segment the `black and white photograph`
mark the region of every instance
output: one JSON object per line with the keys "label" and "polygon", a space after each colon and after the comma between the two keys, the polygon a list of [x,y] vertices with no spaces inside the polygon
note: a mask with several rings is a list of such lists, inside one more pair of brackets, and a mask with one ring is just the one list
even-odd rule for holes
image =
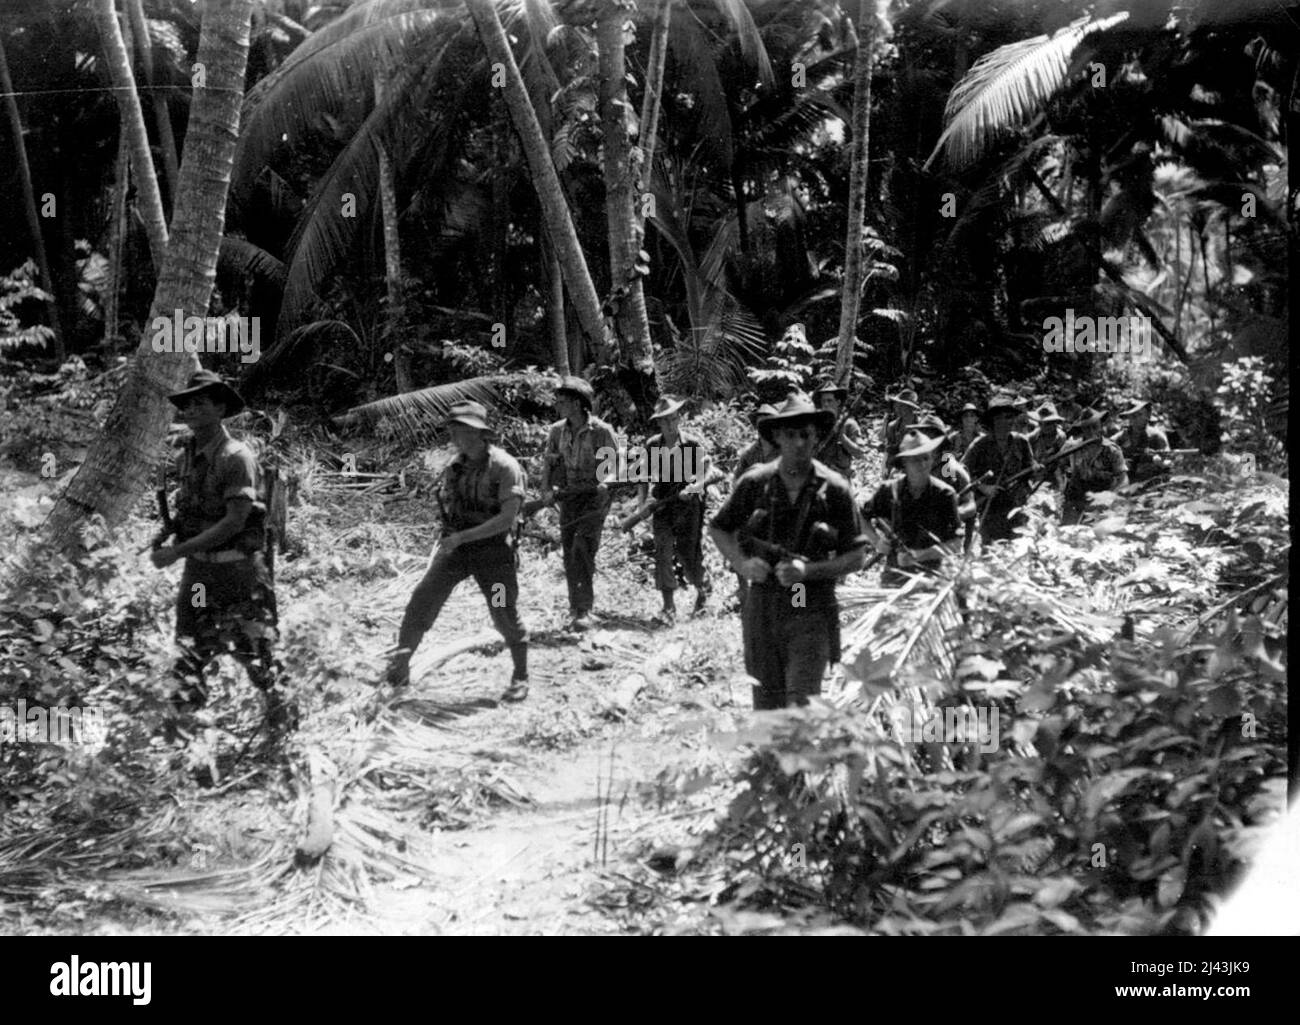
{"label": "black and white photograph", "polygon": [[[272,937],[241,971],[277,982],[303,937],[326,938],[320,979],[431,937],[1103,937],[1081,1008],[1168,999],[1242,1011],[1288,977],[1251,954],[1300,933],[1300,819],[1287,808],[1300,776],[1288,724],[1290,303],[1300,271],[1300,176],[1289,167],[1289,134],[1300,125],[1300,5],[1267,0],[0,0],[0,935],[40,955],[21,987],[41,1001],[95,997],[175,1011],[186,949],[156,938],[222,938],[217,965]],[[883,978],[925,986],[924,952],[886,943]],[[977,979],[993,944],[963,944],[955,980]]]}

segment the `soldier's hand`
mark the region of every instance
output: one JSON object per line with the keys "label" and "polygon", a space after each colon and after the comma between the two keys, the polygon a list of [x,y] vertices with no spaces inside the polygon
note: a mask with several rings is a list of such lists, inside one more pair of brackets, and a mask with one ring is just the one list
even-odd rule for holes
{"label": "soldier's hand", "polygon": [[150,553],[150,560],[153,566],[157,568],[165,568],[178,560],[179,556],[177,555],[175,546],[155,547]]}
{"label": "soldier's hand", "polygon": [[157,533],[152,540],[150,546],[151,550],[156,550],[162,547],[163,545],[171,535],[172,531],[165,528]]}
{"label": "soldier's hand", "polygon": [[874,550],[881,555],[888,555],[892,547],[892,543],[887,537],[882,534],[878,534],[874,546]]}
{"label": "soldier's hand", "polygon": [[704,487],[703,482],[698,480],[682,488],[681,495],[689,495],[693,496],[702,494]]}
{"label": "soldier's hand", "polygon": [[907,568],[916,566],[918,563],[911,550],[903,547],[898,554],[897,564],[899,568]]}
{"label": "soldier's hand", "polygon": [[1002,489],[998,485],[988,484],[981,484],[976,486],[980,493],[986,497],[994,495]]}
{"label": "soldier's hand", "polygon": [[770,566],[764,559],[757,557],[749,557],[742,561],[738,568],[739,573],[747,580],[752,583],[761,583],[767,580],[770,574]]}
{"label": "soldier's hand", "polygon": [[554,502],[555,498],[553,490],[548,486],[541,489],[540,496],[544,504],[548,506]]}
{"label": "soldier's hand", "polygon": [[449,554],[454,551],[464,542],[461,533],[457,532],[444,537],[440,542],[438,549],[441,553]]}
{"label": "soldier's hand", "polygon": [[807,570],[806,563],[801,559],[793,559],[780,562],[776,568],[777,581],[783,586],[789,587],[804,580]]}

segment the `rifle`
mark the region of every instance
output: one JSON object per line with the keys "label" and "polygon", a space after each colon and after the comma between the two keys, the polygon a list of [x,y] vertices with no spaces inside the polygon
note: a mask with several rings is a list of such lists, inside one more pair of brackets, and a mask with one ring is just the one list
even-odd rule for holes
{"label": "rifle", "polygon": [[[796,553],[785,547],[759,537],[759,532],[768,515],[767,511],[759,509],[755,511],[737,534],[757,556],[774,568],[781,562],[798,560],[808,563],[820,561],[816,558]],[[811,552],[829,551],[837,539],[837,533],[824,521],[815,521],[809,531],[808,546]]]}
{"label": "rifle", "polygon": [[549,501],[541,497],[528,500],[523,503],[520,510],[520,518],[525,520],[530,518],[542,509],[553,506],[560,500],[581,495],[595,494],[598,490],[598,486],[574,486],[560,488],[553,491]]}
{"label": "rifle", "polygon": [[[696,497],[692,495],[684,495],[682,491],[675,494],[654,500],[620,520],[619,525],[621,531],[625,533],[629,532],[641,522],[650,517],[657,511],[667,505],[682,499]],[[726,475],[716,466],[712,466],[704,484],[705,491],[717,482],[725,479]]]}
{"label": "rifle", "polygon": [[[1005,490],[1055,464],[1095,444],[1099,444],[1104,438],[1098,437],[1084,440],[1072,445],[1067,443],[1060,451],[1028,468],[996,482],[998,488]],[[972,486],[978,483],[987,483],[987,479],[993,472],[989,471],[977,481],[972,481]],[[986,502],[993,496],[986,496]]]}
{"label": "rifle", "polygon": [[147,550],[156,550],[162,547],[165,542],[176,533],[176,526],[169,507],[167,484],[166,464],[162,463],[158,468],[155,480],[155,493],[158,509],[159,517],[162,522],[162,528],[153,538],[147,547],[140,549],[141,553]]}
{"label": "rifle", "polygon": [[836,442],[844,426],[860,404],[867,391],[867,384],[864,383],[851,403],[847,402],[829,433],[813,455],[815,459],[822,461]]}

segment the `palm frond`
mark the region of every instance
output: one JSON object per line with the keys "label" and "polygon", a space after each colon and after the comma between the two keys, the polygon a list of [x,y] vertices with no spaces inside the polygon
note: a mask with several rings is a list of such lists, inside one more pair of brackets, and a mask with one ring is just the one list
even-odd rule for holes
{"label": "palm frond", "polygon": [[[300,139],[323,113],[336,113],[349,109],[370,112],[375,70],[382,67],[400,68],[408,76],[413,67],[429,60],[428,45],[444,43],[464,27],[454,12],[460,5],[427,0],[419,6],[439,8],[432,10],[415,10],[368,20],[357,18],[352,32],[340,35],[335,29],[347,16],[306,40],[278,70],[258,84],[272,83],[245,105],[232,177],[232,191],[245,193],[263,167],[271,163],[278,150]],[[379,0],[356,9],[362,13],[401,3],[397,0]],[[317,35],[329,35],[326,45],[313,45]],[[296,60],[294,56],[310,47],[310,53]]]}
{"label": "palm frond", "polygon": [[218,259],[218,272],[239,279],[251,277],[283,290],[287,276],[286,265],[272,254],[245,239],[224,236],[221,241]]}
{"label": "palm frond", "polygon": [[659,369],[668,388],[678,394],[707,398],[733,394],[747,385],[746,367],[761,358],[766,346],[766,336],[758,319],[727,291],[712,288],[705,303],[706,328],[675,337],[675,344],[666,357],[666,365]]}
{"label": "palm frond", "polygon": [[774,77],[771,62],[761,35],[745,0],[714,0],[715,6],[727,20],[736,34],[742,55],[754,64],[761,83],[766,86],[773,85]]}
{"label": "palm frond", "polygon": [[410,441],[419,442],[428,440],[448,415],[452,406],[463,401],[478,401],[490,409],[500,405],[505,387],[525,381],[525,375],[508,373],[482,376],[438,385],[389,397],[351,408],[334,420],[340,425],[364,424],[375,425],[386,420],[398,435]]}
{"label": "palm frond", "polygon": [[677,73],[678,88],[692,96],[696,105],[696,131],[710,154],[724,167],[730,169],[734,159],[732,144],[734,132],[725,88],[718,70],[713,43],[696,17],[684,4],[673,8],[668,40]]}
{"label": "palm frond", "polygon": [[[396,167],[401,167],[409,155],[401,146],[411,135],[400,130],[424,104],[440,78],[442,55],[453,40],[448,39],[429,62],[406,66],[392,84],[383,101],[372,112],[318,184],[290,240],[287,280],[275,343],[263,352],[263,362],[275,362],[282,339],[318,304],[317,289],[349,251],[361,223],[365,224],[377,191],[379,147],[386,149]],[[427,147],[445,143],[447,126],[458,111],[440,107],[434,127],[419,140]],[[352,197],[345,214],[345,197]]]}
{"label": "palm frond", "polygon": [[977,161],[992,140],[1028,120],[1060,90],[1068,76],[1071,55],[1089,34],[1105,31],[1129,18],[1127,11],[1099,19],[1081,18],[1052,35],[1043,35],[1002,46],[980,58],[951,92],[945,111],[946,126],[924,166],[928,169],[942,152],[949,167],[959,169]]}

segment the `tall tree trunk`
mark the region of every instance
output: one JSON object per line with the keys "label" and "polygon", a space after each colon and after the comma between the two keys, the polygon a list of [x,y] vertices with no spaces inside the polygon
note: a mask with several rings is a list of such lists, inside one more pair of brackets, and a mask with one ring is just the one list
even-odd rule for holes
{"label": "tall tree trunk", "polygon": [[632,157],[628,126],[630,109],[625,61],[625,26],[630,24],[632,4],[625,0],[608,0],[600,9],[597,25],[597,42],[599,54],[599,97],[602,126],[602,159],[612,296],[617,297],[620,343],[625,367],[644,378],[634,399],[640,407],[655,390],[653,353],[641,272],[642,234],[633,209],[640,197],[636,193],[638,178]]}
{"label": "tall tree trunk", "polygon": [[466,0],[466,6],[474,20],[490,62],[501,66],[505,73],[505,101],[530,169],[532,181],[542,209],[548,233],[556,247],[568,292],[583,331],[599,353],[608,349],[609,341],[601,307],[548,146],[492,0]]}
{"label": "tall tree trunk", "polygon": [[542,254],[546,280],[546,315],[551,344],[553,365],[559,375],[567,375],[571,373],[567,337],[563,277],[559,261],[554,249],[543,229],[542,234]]}
{"label": "tall tree trunk", "polygon": [[[651,187],[660,113],[662,108],[662,90],[666,60],[668,34],[674,0],[660,0],[652,30],[640,122],[640,139],[642,152],[641,171],[641,187],[645,193],[650,193]],[[638,228],[644,237],[644,203],[638,203],[634,212]]]}
{"label": "tall tree trunk", "polygon": [[855,86],[852,131],[850,187],[845,247],[845,266],[836,362],[836,379],[844,385],[850,383],[864,274],[864,249],[862,240],[868,184],[871,91],[878,18],[877,7],[879,0],[859,0],[858,39],[855,67]]}
{"label": "tall tree trunk", "polygon": [[[167,248],[147,325],[159,318],[207,314],[214,283],[239,124],[254,0],[205,0],[197,60],[206,74],[203,82],[195,87],[178,186],[171,242]],[[123,519],[146,485],[150,468],[158,457],[173,411],[166,397],[185,382],[198,365],[193,354],[153,351],[151,330],[147,326],[122,389],[102,431],[75,477],[57,502],[43,529],[46,538],[65,545],[74,539],[78,525],[90,514],[99,514],[111,525]]]}
{"label": "tall tree trunk", "polygon": [[178,162],[168,103],[165,92],[154,90],[156,63],[154,49],[144,15],[142,0],[125,0],[126,11],[141,59],[141,66],[149,94],[151,108],[154,114],[169,206],[173,206],[178,175]]}
{"label": "tall tree trunk", "polygon": [[120,108],[121,131],[127,135],[138,190],[140,211],[145,225],[155,268],[161,273],[168,243],[168,231],[148,141],[143,114],[123,36],[115,13],[113,0],[94,0],[94,14],[104,46],[107,70]]}
{"label": "tall tree trunk", "polygon": [[26,214],[42,288],[50,298],[47,305],[53,337],[53,348],[55,357],[61,364],[65,356],[65,343],[62,323],[57,303],[54,297],[54,285],[34,193],[20,114],[3,44],[3,35],[0,33],[0,88],[4,91],[8,123],[11,130]]}
{"label": "tall tree trunk", "polygon": [[107,250],[108,265],[105,292],[103,297],[104,319],[103,344],[110,355],[116,355],[119,328],[121,282],[124,278],[122,263],[125,251],[126,215],[126,197],[129,186],[129,153],[125,137],[120,137],[110,209]]}
{"label": "tall tree trunk", "polygon": [[[510,162],[509,139],[510,126],[508,114],[498,96],[493,103],[495,113],[492,124],[493,145],[495,150],[495,165],[491,173],[488,261],[490,270],[490,279],[488,283],[489,309],[496,323],[505,326],[507,346],[514,341],[514,326],[510,308],[510,284],[507,280],[506,262],[509,233],[509,186],[507,171]],[[549,133],[543,128],[544,133],[549,139]]]}
{"label": "tall tree trunk", "polygon": [[[393,352],[397,391],[401,393],[411,390],[413,385],[409,372],[410,362],[408,354],[404,352],[403,328],[405,323],[405,294],[401,258],[398,197],[394,172],[386,148],[381,142],[378,146],[378,182],[384,247],[386,294],[384,345]],[[376,69],[374,79],[375,102],[377,106],[384,102],[387,89],[386,72],[382,69]]]}

